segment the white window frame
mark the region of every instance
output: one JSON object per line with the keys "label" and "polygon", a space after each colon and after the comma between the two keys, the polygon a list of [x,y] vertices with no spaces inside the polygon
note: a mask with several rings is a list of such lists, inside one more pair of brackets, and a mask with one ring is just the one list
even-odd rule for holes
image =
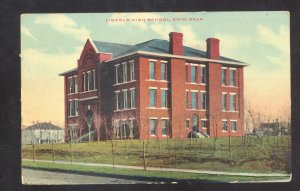
{"label": "white window frame", "polygon": [[73,78],[72,77],[68,77],[69,89],[69,94],[72,94],[73,92],[73,86],[72,88],[73,84]]}
{"label": "white window frame", "polygon": [[118,69],[120,65],[118,64],[116,65],[115,66],[115,70],[116,80],[116,84],[120,83],[119,82],[119,78],[118,77],[119,73]]}
{"label": "white window frame", "polygon": [[75,93],[78,93],[78,76],[76,76],[78,75],[74,76],[74,85]]}
{"label": "white window frame", "polygon": [[[197,83],[197,65],[191,64],[191,68],[190,66],[191,70],[191,83]],[[193,81],[193,77],[192,72],[193,70],[191,69],[195,68],[195,81]]]}
{"label": "white window frame", "polygon": [[[230,127],[232,132],[237,132],[237,120],[230,120]],[[232,122],[235,122],[236,127],[235,125],[235,130],[232,129]]]}
{"label": "white window frame", "polygon": [[[200,122],[201,120],[201,128],[203,129],[207,129],[207,124],[208,126],[207,121],[209,120],[205,119],[201,119]],[[202,125],[202,121],[206,121],[206,127],[203,127]]]}
{"label": "white window frame", "polygon": [[86,79],[86,75],[85,77],[86,73],[84,71],[82,74],[83,78],[82,76],[83,80],[82,81],[83,85],[83,89],[82,92],[85,92],[86,90],[86,85],[85,81]]}
{"label": "white window frame", "polygon": [[[168,96],[168,89],[162,88],[161,89],[161,107],[163,108],[167,108],[168,106],[168,100],[167,102]],[[163,95],[165,95],[165,100],[163,100]],[[164,107],[163,105],[164,103]],[[163,93],[164,92],[166,93]]]}
{"label": "white window frame", "polygon": [[87,91],[91,90],[90,89],[90,73],[92,72],[88,71],[87,72]]}
{"label": "white window frame", "polygon": [[[155,80],[155,66],[157,61],[155,60],[149,60],[149,79],[151,80]],[[152,72],[151,74],[151,63],[153,63],[153,79],[151,76]]]}
{"label": "white window frame", "polygon": [[[162,81],[167,81],[167,63],[166,62],[162,62],[161,60],[161,73],[160,77]],[[165,66],[164,69],[164,74],[163,72],[162,68],[163,69],[162,65],[163,66]]]}
{"label": "white window frame", "polygon": [[[222,103],[222,111],[226,111],[227,107],[227,92],[222,92],[222,98],[221,103],[222,101],[221,105]],[[223,95],[225,95],[225,99],[224,100],[223,98]],[[224,104],[226,104],[225,105],[225,109],[223,109]],[[224,102],[223,104],[223,100],[225,101]]]}
{"label": "white window frame", "polygon": [[116,99],[116,110],[119,111],[120,109],[119,100],[120,98],[119,93],[120,95],[120,91],[115,91]]}
{"label": "white window frame", "polygon": [[[154,108],[156,107],[156,101],[157,97],[156,99],[157,95],[157,87],[150,87],[149,90],[149,107]],[[151,90],[154,90],[154,106],[151,105]]]}
{"label": "white window frame", "polygon": [[[229,111],[236,111],[236,93],[230,93],[230,99],[229,97],[230,101],[230,105],[229,103],[230,107],[229,109],[231,110]],[[231,99],[232,98],[233,95],[233,103]],[[233,105],[233,110],[232,108]]]}
{"label": "white window frame", "polygon": [[[191,109],[198,109],[198,91],[196,90],[191,90]],[[196,98],[195,102],[195,106],[197,107],[193,108],[193,94],[195,94],[195,100]]]}
{"label": "white window frame", "polygon": [[[199,76],[201,76],[200,83],[202,84],[206,84],[207,79],[206,76],[206,72],[207,74],[206,70],[206,66],[204,65],[200,65],[200,71],[201,75]],[[204,76],[204,82],[202,81],[203,79],[203,77]],[[204,75],[203,74],[203,70],[204,71]]]}
{"label": "white window frame", "polygon": [[[161,128],[162,132],[161,130],[162,136],[167,136],[168,132],[167,133],[168,123],[169,118],[161,118]],[[163,134],[163,121],[165,121],[165,134]]]}
{"label": "white window frame", "polygon": [[[230,80],[229,78],[230,82],[229,83],[230,86],[235,87],[236,86],[235,82],[236,78],[235,80],[236,70],[236,68],[229,68],[230,73],[229,76]],[[233,71],[233,76],[230,74],[232,74]],[[233,77],[233,80],[232,78]]]}
{"label": "white window frame", "polygon": [[[227,78],[226,80],[227,76],[226,78],[227,68],[227,67],[222,67],[221,74],[221,84],[222,86],[226,86],[227,85],[226,82]],[[224,83],[223,80],[223,71],[225,71],[224,76]]]}
{"label": "white window frame", "polygon": [[93,90],[97,89],[96,86],[96,71],[94,70],[92,70],[93,80],[93,85],[94,89]]}
{"label": "white window frame", "polygon": [[127,63],[125,62],[126,63],[122,63],[123,75],[123,83],[127,82]]}
{"label": "white window frame", "polygon": [[78,99],[74,99],[74,104],[75,116],[78,116]]}
{"label": "white window frame", "polygon": [[128,109],[128,95],[127,91],[129,90],[125,89],[123,91],[122,89],[123,95],[123,109]]}
{"label": "white window frame", "polygon": [[135,89],[133,88],[131,89],[130,90],[130,95],[131,103],[130,101],[131,107],[131,108],[135,108]]}
{"label": "white window frame", "polygon": [[[206,110],[207,106],[207,95],[206,91],[200,91],[200,99],[201,97],[200,102],[200,109],[202,110]],[[204,98],[205,96],[204,107],[205,108],[202,107],[203,99],[202,95],[204,94],[205,95]]]}
{"label": "white window frame", "polygon": [[[222,132],[228,132],[228,120],[226,119],[222,119]],[[226,130],[223,129],[223,122],[226,122]]]}
{"label": "white window frame", "polygon": [[[150,120],[150,125],[149,130],[150,130],[149,134],[152,136],[155,136],[156,135],[157,125],[157,118],[151,117],[153,118],[150,118],[149,122]],[[152,134],[151,123],[152,125],[151,121],[154,121],[154,134]]]}
{"label": "white window frame", "polygon": [[134,65],[134,61],[132,60],[133,61],[129,61],[130,65],[130,79],[131,81],[135,80],[135,74]]}

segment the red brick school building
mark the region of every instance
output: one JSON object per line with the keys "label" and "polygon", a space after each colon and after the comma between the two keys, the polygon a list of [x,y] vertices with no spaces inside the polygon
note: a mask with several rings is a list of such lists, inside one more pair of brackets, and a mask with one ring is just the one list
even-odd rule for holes
{"label": "red brick school building", "polygon": [[192,135],[208,137],[237,136],[243,135],[244,129],[244,86],[243,69],[247,64],[236,60],[220,56],[219,45],[219,40],[214,38],[206,39],[207,47],[206,51],[199,50],[183,45],[183,33],[171,32],[169,36],[169,41],[156,39],[151,40],[135,45],[130,45],[104,42],[88,39],[77,62],[77,67],[61,74],[64,78],[65,132],[65,141],[70,142],[78,141],[83,135],[91,135],[90,139],[125,139],[129,138],[140,139],[165,138],[186,138]]}

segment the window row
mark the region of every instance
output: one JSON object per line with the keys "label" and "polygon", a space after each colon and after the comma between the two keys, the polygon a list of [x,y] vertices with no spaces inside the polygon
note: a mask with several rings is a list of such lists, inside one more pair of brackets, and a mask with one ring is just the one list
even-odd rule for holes
{"label": "window row", "polygon": [[[149,107],[158,107],[157,104],[157,91],[156,87],[154,90],[154,88],[150,88],[149,91]],[[163,108],[167,108],[168,106],[168,99],[169,95],[168,94],[168,90],[166,89],[160,89],[161,95],[160,107]]]}
{"label": "window row", "polygon": [[[128,90],[126,89],[124,90],[121,91],[123,92],[117,91],[115,92],[116,102],[116,109],[117,111],[123,109],[134,109],[135,107],[135,98],[136,96],[135,89],[130,89],[129,92],[130,92],[128,96]],[[121,99],[123,102],[123,104],[121,104]],[[129,105],[128,100],[130,100],[130,104]],[[122,109],[121,107],[122,105]]]}
{"label": "window row", "polygon": [[221,77],[222,82],[222,86],[236,86],[235,81],[236,69],[234,68],[229,68],[229,83],[228,85],[227,78],[227,73],[228,69],[226,67],[222,67],[222,79]]}
{"label": "window row", "polygon": [[204,91],[200,91],[200,95],[199,92],[196,90],[192,90],[189,92],[190,91],[186,91],[186,108],[189,109],[195,109],[206,110],[207,104],[207,93]]}
{"label": "window row", "polygon": [[152,80],[159,80],[166,81],[167,79],[167,62],[164,61],[160,61],[160,79],[157,79],[156,72],[158,70],[158,66],[159,66],[156,60],[150,60],[149,63],[149,79]]}
{"label": "window row", "polygon": [[187,64],[186,67],[186,82],[189,83],[197,83],[206,84],[206,79],[207,71],[205,65],[191,64]]}
{"label": "window row", "polygon": [[76,76],[68,77],[68,94],[77,93],[78,93],[78,81],[77,74]]}
{"label": "window row", "polygon": [[67,116],[69,117],[78,116],[78,99],[74,100],[68,100],[67,111]]}
{"label": "window row", "polygon": [[95,70],[91,70],[93,71],[87,71],[82,73],[82,90],[83,92],[87,91],[91,91],[96,89],[96,74]]}
{"label": "window row", "polygon": [[134,119],[131,119],[127,120],[121,120],[121,123],[120,120],[114,120],[114,138],[117,139],[122,138],[120,139],[133,138],[134,136]]}
{"label": "window row", "polygon": [[[237,121],[235,121],[231,120],[230,123],[230,125],[231,131],[236,132],[237,130]],[[228,131],[228,121],[226,120],[222,120],[222,131]]]}
{"label": "window row", "polygon": [[[161,127],[162,128],[158,129],[158,119],[150,119],[150,126],[149,131],[150,129],[150,135],[157,135],[162,134],[160,135],[167,136],[169,134],[169,130],[168,125],[169,127],[168,120],[169,119],[161,119]],[[161,132],[158,131],[160,130]]]}
{"label": "window row", "polygon": [[[123,62],[125,63],[115,65],[115,74],[116,84],[123,83],[127,82],[128,80],[128,64],[127,62]],[[132,60],[133,61],[129,61],[129,80],[131,81],[135,80],[135,72],[134,61]]]}
{"label": "window row", "polygon": [[[199,132],[199,127],[198,120],[199,122],[198,118],[193,116],[192,119],[192,130],[196,132]],[[202,119],[201,118],[200,123],[201,121],[200,126],[201,124],[200,128],[203,129],[207,129],[208,127],[208,123],[207,119]],[[190,119],[186,119],[186,128],[190,128]]]}
{"label": "window row", "polygon": [[236,106],[236,94],[234,93],[229,93],[229,103],[226,103],[228,102],[227,95],[228,97],[228,93],[224,92],[222,94],[222,111],[226,111],[228,110],[228,106],[227,105],[229,104],[229,111],[237,111]]}

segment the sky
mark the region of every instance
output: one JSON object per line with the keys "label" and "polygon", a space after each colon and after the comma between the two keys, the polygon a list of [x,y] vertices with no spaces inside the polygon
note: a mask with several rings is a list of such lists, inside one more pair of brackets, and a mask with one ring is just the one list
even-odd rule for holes
{"label": "sky", "polygon": [[[31,125],[33,121],[50,122],[64,128],[64,86],[63,77],[58,74],[76,67],[76,65],[87,38],[102,41],[126,44],[135,44],[154,39],[169,39],[168,32],[183,32],[183,44],[206,51],[206,39],[212,37],[220,39],[220,55],[250,64],[244,70],[245,98],[246,110],[250,108],[254,111],[273,118],[280,118],[286,121],[290,115],[290,27],[289,12],[223,12],[155,13],[108,13],[64,14],[27,14],[21,15],[21,78],[22,126]],[[112,22],[111,19],[122,19],[123,21]]]}

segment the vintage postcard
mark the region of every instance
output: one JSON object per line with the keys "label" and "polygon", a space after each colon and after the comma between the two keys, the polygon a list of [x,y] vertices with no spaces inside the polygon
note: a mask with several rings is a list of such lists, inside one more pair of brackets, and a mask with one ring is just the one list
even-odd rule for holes
{"label": "vintage postcard", "polygon": [[25,14],[21,16],[22,126],[22,184],[122,184],[228,182],[287,182],[291,180],[291,111],[290,78],[290,12],[275,12],[173,12],[133,13]]}

